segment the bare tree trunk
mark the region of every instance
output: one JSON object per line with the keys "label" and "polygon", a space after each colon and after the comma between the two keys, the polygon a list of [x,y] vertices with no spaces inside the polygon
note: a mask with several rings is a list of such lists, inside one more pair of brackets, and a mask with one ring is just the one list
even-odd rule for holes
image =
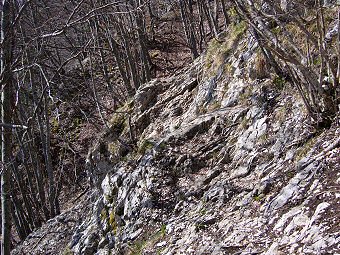
{"label": "bare tree trunk", "polygon": [[197,45],[196,40],[193,29],[192,28],[191,20],[188,16],[192,14],[190,12],[189,14],[187,10],[188,8],[190,9],[191,8],[189,4],[189,7],[187,6],[188,4],[184,1],[180,0],[179,2],[181,15],[183,25],[186,37],[189,47],[191,51],[192,57],[194,59],[198,57],[199,55],[197,49]]}
{"label": "bare tree trunk", "polygon": [[208,0],[207,2],[204,0],[202,2],[202,6],[207,18],[207,19],[211,32],[212,35],[217,38],[218,36],[218,30],[217,25],[213,17],[213,15],[210,8],[210,4]]}
{"label": "bare tree trunk", "polygon": [[45,147],[46,157],[46,170],[48,175],[49,183],[49,196],[50,208],[51,216],[54,217],[54,216],[59,214],[60,212],[58,208],[59,208],[58,200],[57,196],[55,178],[54,176],[51,156],[50,141],[50,126],[49,122],[48,105],[47,95],[45,93],[44,104],[44,115],[46,128],[45,141],[43,141],[43,146]]}
{"label": "bare tree trunk", "polygon": [[124,63],[122,63],[121,55],[118,48],[119,46],[118,44],[112,36],[108,33],[108,37],[107,39],[112,52],[116,60],[117,65],[120,73],[122,77],[124,83],[129,96],[133,96],[134,92],[134,90],[131,85],[129,78],[128,80],[127,72],[124,68]]}
{"label": "bare tree trunk", "polygon": [[144,67],[144,73],[146,82],[150,81],[151,77],[151,73],[150,72],[152,63],[148,50],[147,45],[148,39],[145,30],[145,21],[144,14],[142,10],[137,8],[139,5],[144,4],[143,1],[135,1],[135,6],[134,6],[136,9],[135,20],[137,27],[137,33],[140,46],[140,53],[142,62]]}
{"label": "bare tree trunk", "polygon": [[230,23],[230,19],[228,14],[226,5],[225,0],[221,0],[223,14],[224,16],[225,27],[227,27]]}
{"label": "bare tree trunk", "polygon": [[118,27],[122,35],[122,37],[125,49],[126,55],[127,60],[131,74],[131,75],[133,82],[135,91],[136,90],[139,88],[140,84],[140,82],[138,78],[138,71],[136,66],[136,62],[131,52],[132,48],[130,44],[129,38],[128,34],[126,30],[120,22],[119,20],[116,25],[118,25]]}
{"label": "bare tree trunk", "polygon": [[[2,45],[1,50],[1,59],[0,63],[1,67],[1,75],[2,79],[0,84],[2,89],[1,98],[1,119],[2,123],[11,123],[12,118],[11,99],[12,94],[11,73],[10,66],[11,68],[11,37],[12,35],[10,30],[11,14],[10,0],[2,0],[1,31],[1,41]],[[11,141],[11,129],[3,127],[1,135],[2,140],[1,151],[2,168],[1,183],[2,228],[1,255],[10,255],[11,237],[11,213],[10,206],[11,208],[10,194],[11,190],[10,177]]]}

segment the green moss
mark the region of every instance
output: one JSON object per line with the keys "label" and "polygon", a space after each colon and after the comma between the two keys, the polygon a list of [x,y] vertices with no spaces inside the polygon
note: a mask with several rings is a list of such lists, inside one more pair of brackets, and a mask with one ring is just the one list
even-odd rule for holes
{"label": "green moss", "polygon": [[135,241],[132,245],[130,245],[131,252],[130,255],[141,255],[143,254],[143,250],[145,249],[147,245],[147,241],[145,240],[139,240]]}
{"label": "green moss", "polygon": [[52,119],[51,117],[51,132],[54,133],[58,133],[59,129],[59,123],[57,118],[53,117]]}
{"label": "green moss", "polygon": [[[235,69],[235,67],[233,67],[230,63],[226,63],[223,68],[224,68],[223,72],[229,74],[230,74],[234,73]],[[228,85],[230,84],[226,83],[225,82],[224,89],[226,92],[228,89]]]}
{"label": "green moss", "polygon": [[74,119],[73,117],[72,123],[74,128],[78,128],[79,127],[81,123],[81,119],[76,117]]}
{"label": "green moss", "polygon": [[278,26],[274,27],[270,30],[274,33],[272,34],[279,35],[281,31],[281,28]]}
{"label": "green moss", "polygon": [[106,208],[103,208],[100,214],[100,219],[103,221],[107,220],[108,216],[108,212]]}
{"label": "green moss", "polygon": [[242,21],[232,26],[231,32],[233,37],[235,38],[236,37],[243,33],[244,33],[244,30],[245,32],[247,26],[246,22]]}
{"label": "green moss", "polygon": [[273,84],[276,89],[280,91],[284,89],[286,83],[286,79],[284,77],[276,76],[275,76],[273,80]]}
{"label": "green moss", "polygon": [[126,103],[126,107],[127,107],[129,112],[131,113],[134,107],[134,103],[135,103],[133,99],[131,99]]}
{"label": "green moss", "polygon": [[199,223],[195,223],[194,227],[195,225],[195,228],[196,232],[197,231],[206,229],[207,226],[205,224]]}
{"label": "green moss", "polygon": [[73,255],[74,254],[72,250],[71,252],[71,249],[68,247],[66,247],[62,253],[62,255]]}
{"label": "green moss", "polygon": [[151,233],[145,234],[144,237],[146,238],[137,240],[131,244],[129,244],[129,245],[130,251],[131,249],[130,255],[141,255],[146,248],[150,248],[154,246],[155,244],[159,242],[165,237],[166,233],[166,225],[164,224],[162,224],[160,228],[155,232],[153,234]]}
{"label": "green moss", "polygon": [[225,61],[229,56],[234,47],[236,47],[241,36],[246,30],[246,22],[243,21],[236,24],[231,24],[228,29],[227,33],[226,33],[228,37],[225,38],[223,42],[215,38],[210,41],[208,45],[205,61],[205,70],[209,71],[210,75],[215,75],[218,69]]}
{"label": "green moss", "polygon": [[120,107],[112,117],[109,122],[111,127],[112,132],[114,132],[118,134],[120,134],[124,132],[128,126],[128,115],[132,113],[134,105],[134,100],[130,99],[132,100],[127,101],[122,107]]}
{"label": "green moss", "polygon": [[291,171],[287,172],[286,176],[290,179],[294,177],[295,176],[295,172],[294,171]]}
{"label": "green moss", "polygon": [[117,233],[117,229],[118,227],[115,216],[115,211],[113,208],[109,216],[109,225],[110,225],[112,230],[115,236]]}
{"label": "green moss", "polygon": [[119,147],[117,142],[111,142],[113,143],[109,143],[108,146],[108,152],[112,155],[116,155],[118,151]]}
{"label": "green moss", "polygon": [[264,198],[264,194],[261,194],[253,196],[253,199],[258,202],[262,200]]}
{"label": "green moss", "polygon": [[138,149],[138,153],[141,155],[144,155],[146,152],[154,147],[154,143],[146,139],[145,141],[144,139],[143,143],[142,141]]}
{"label": "green moss", "polygon": [[110,128],[112,132],[117,133],[118,135],[122,133],[126,127],[126,121],[125,114],[121,113],[116,113],[113,117],[109,122],[110,122],[111,126]]}
{"label": "green moss", "polygon": [[202,215],[202,216],[207,214],[207,209],[204,207],[199,210],[199,214]]}
{"label": "green moss", "polygon": [[297,152],[295,157],[296,161],[298,161],[305,157],[308,153],[314,146],[317,140],[317,137],[313,137],[315,138],[312,138],[305,143]]}
{"label": "green moss", "polygon": [[266,133],[262,134],[262,135],[258,137],[258,140],[260,144],[264,144],[268,142],[269,138],[269,137],[268,133]]}
{"label": "green moss", "polygon": [[107,202],[108,201],[111,205],[114,201],[114,197],[112,196],[104,195]]}
{"label": "green moss", "polygon": [[227,12],[228,16],[232,23],[239,22],[241,18],[238,14],[238,13],[235,7],[234,6],[230,6],[232,7],[228,8]]}
{"label": "green moss", "polygon": [[246,117],[244,117],[241,122],[240,125],[242,129],[247,129],[249,127],[250,119],[249,119]]}
{"label": "green moss", "polygon": [[163,141],[163,143],[162,141],[159,145],[159,149],[164,150],[167,148],[167,143]]}
{"label": "green moss", "polygon": [[160,228],[159,232],[162,238],[166,235],[166,224],[162,224],[161,228]]}
{"label": "green moss", "polygon": [[215,101],[208,106],[208,110],[212,110],[211,111],[221,108],[221,102],[217,101]]}

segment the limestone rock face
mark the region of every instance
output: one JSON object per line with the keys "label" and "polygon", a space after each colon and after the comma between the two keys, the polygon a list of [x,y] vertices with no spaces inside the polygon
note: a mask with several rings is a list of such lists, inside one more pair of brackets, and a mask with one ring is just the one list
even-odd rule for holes
{"label": "limestone rock face", "polygon": [[248,71],[254,68],[256,60],[256,45],[246,35],[220,66],[216,74],[209,72],[203,55],[190,66],[168,79],[153,81],[139,89],[135,98],[135,108],[130,119],[138,133],[138,150],[131,152],[121,161],[105,165],[107,170],[92,204],[92,209],[75,232],[68,248],[74,254],[271,254],[335,254],[340,252],[339,219],[340,151],[340,129],[337,121],[327,130],[316,131],[309,126],[303,103],[289,83],[279,86],[270,75],[260,80],[249,75]]}

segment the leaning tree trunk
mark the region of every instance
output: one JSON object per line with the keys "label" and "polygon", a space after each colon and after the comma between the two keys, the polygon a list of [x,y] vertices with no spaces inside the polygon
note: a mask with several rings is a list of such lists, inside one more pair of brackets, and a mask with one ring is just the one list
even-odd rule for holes
{"label": "leaning tree trunk", "polygon": [[[1,41],[2,45],[1,50],[1,58],[0,65],[2,78],[0,84],[2,89],[1,96],[1,119],[2,123],[9,124],[11,123],[12,112],[11,107],[11,92],[12,88],[11,79],[11,72],[10,68],[11,64],[11,41],[10,24],[11,14],[10,16],[11,9],[9,0],[2,0],[1,27]],[[3,126],[1,131],[1,158],[2,164],[1,187],[2,229],[1,255],[10,255],[11,237],[11,213],[10,206],[11,208],[10,193],[10,176],[11,140],[11,129]]]}

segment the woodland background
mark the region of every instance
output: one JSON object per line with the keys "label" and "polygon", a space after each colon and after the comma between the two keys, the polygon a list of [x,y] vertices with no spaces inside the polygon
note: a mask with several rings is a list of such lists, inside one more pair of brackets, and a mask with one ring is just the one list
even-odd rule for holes
{"label": "woodland background", "polygon": [[[257,70],[260,76],[269,70],[276,73],[280,79],[291,83],[304,101],[306,112],[310,117],[312,125],[320,128],[330,126],[338,110],[339,99],[340,55],[340,11],[327,8],[329,1],[315,0],[283,1],[258,0],[254,1],[232,0],[187,0],[169,1],[165,0],[77,1],[3,0],[1,7],[1,82],[2,172],[1,192],[2,200],[2,254],[9,254],[9,250],[44,222],[55,216],[75,198],[74,193],[80,194],[87,189],[86,156],[88,149],[102,130],[108,127],[112,114],[121,110],[121,106],[129,102],[140,86],[154,78],[165,77],[175,73],[205,51],[210,40],[217,41],[228,26],[238,24],[249,29],[260,47],[263,56],[257,60]],[[128,151],[136,150],[136,134],[131,132],[130,139],[120,141]]]}

